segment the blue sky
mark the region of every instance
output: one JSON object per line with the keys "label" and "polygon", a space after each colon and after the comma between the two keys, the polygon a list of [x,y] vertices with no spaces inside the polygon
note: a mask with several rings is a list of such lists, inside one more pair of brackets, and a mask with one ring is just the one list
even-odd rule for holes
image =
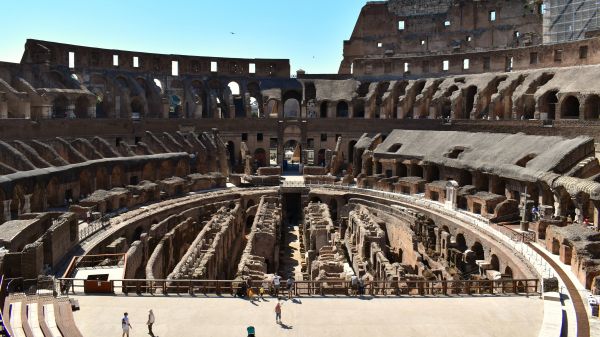
{"label": "blue sky", "polygon": [[173,54],[258,58],[287,58],[291,60],[292,72],[300,68],[310,73],[336,73],[342,57],[343,40],[349,38],[361,8],[366,0],[200,0],[195,1],[87,0],[19,1],[9,0],[1,3],[2,12],[0,42],[0,61],[20,62],[26,38],[32,38],[105,48]]}

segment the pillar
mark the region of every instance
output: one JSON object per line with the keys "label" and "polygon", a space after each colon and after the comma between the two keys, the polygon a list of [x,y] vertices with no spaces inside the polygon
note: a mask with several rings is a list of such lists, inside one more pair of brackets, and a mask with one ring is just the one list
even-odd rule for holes
{"label": "pillar", "polygon": [[455,181],[449,181],[446,185],[446,190],[445,207],[448,209],[455,210],[457,207],[457,201],[458,183]]}
{"label": "pillar", "polygon": [[31,200],[32,194],[27,194],[25,195],[24,196],[24,204],[23,209],[21,213],[30,213],[31,211]]}
{"label": "pillar", "polygon": [[11,215],[11,211],[10,209],[12,200],[5,200],[3,201],[4,205],[4,217],[5,221],[11,220],[12,219]]}

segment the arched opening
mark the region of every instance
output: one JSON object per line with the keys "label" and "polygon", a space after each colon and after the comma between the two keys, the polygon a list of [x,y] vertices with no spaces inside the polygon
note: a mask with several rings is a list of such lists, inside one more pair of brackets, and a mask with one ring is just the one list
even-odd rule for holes
{"label": "arched opening", "polygon": [[107,171],[105,167],[101,167],[97,169],[96,174],[96,189],[102,189],[106,190],[110,188],[109,186],[108,175]]}
{"label": "arched opening", "polygon": [[132,236],[131,243],[135,242],[136,241],[140,240],[141,236],[143,233],[143,228],[141,226],[136,228]]}
{"label": "arched opening", "polygon": [[283,170],[288,171],[299,172],[299,164],[301,160],[301,145],[295,140],[289,140],[284,143],[283,149],[284,153]]}
{"label": "arched opening", "polygon": [[48,207],[60,207],[64,205],[64,199],[60,191],[60,185],[57,177],[53,177],[46,186],[46,196]]}
{"label": "arched opening", "polygon": [[232,142],[234,141],[228,141],[227,144],[227,149],[229,157],[229,162],[231,168],[235,167],[236,161],[235,144]]}
{"label": "arched opening", "polygon": [[326,150],[325,149],[321,149],[318,151],[317,158],[317,164],[324,167],[325,165],[325,154]]}
{"label": "arched opening", "polygon": [[255,216],[253,215],[249,215],[246,220],[245,231],[245,235],[249,235],[251,231],[254,222]]}
{"label": "arched opening", "polygon": [[171,177],[174,175],[174,170],[173,165],[170,160],[165,160],[160,163],[160,166],[158,172],[159,179],[163,179]]}
{"label": "arched opening", "polygon": [[300,104],[298,100],[294,98],[289,98],[291,99],[286,100],[284,104],[284,117],[287,118],[298,118],[300,115]]}
{"label": "arched opening", "polygon": [[475,254],[476,260],[484,260],[485,258],[484,250],[482,244],[479,242],[475,242],[471,248],[471,249]]}
{"label": "arched opening", "polygon": [[445,119],[450,119],[452,111],[451,104],[450,100],[444,100],[441,107],[441,117]]}
{"label": "arched opening", "polygon": [[148,162],[143,166],[142,175],[142,180],[152,181],[156,180],[155,173],[156,175],[156,170],[154,165],[152,162]]}
{"label": "arched opening", "polygon": [[181,98],[177,95],[171,95],[169,98],[169,118],[177,118],[181,117],[182,109],[182,102]]}
{"label": "arched opening", "polygon": [[349,142],[348,147],[348,159],[349,163],[353,163],[354,161],[355,146],[357,142],[356,140],[353,140]]}
{"label": "arched opening", "polygon": [[179,177],[183,177],[187,176],[190,172],[189,171],[189,164],[187,160],[186,160],[183,159],[178,161],[176,166],[175,169],[175,175]]}
{"label": "arched opening", "polygon": [[513,273],[511,268],[508,266],[507,265],[504,271],[504,277],[511,278],[513,277]]}
{"label": "arched opening", "polygon": [[25,199],[24,196],[25,192],[24,194],[23,188],[19,185],[17,185],[13,187],[12,200],[10,206],[11,219],[18,219],[19,215],[25,212],[23,208]]}
{"label": "arched opening", "polygon": [[192,81],[191,86],[192,98],[194,105],[194,113],[193,113],[195,117],[208,118],[210,117],[206,102],[206,92],[201,81],[196,80]]}
{"label": "arched opening", "polygon": [[320,198],[317,196],[313,196],[310,198],[310,202],[315,203],[320,203],[322,202]]}
{"label": "arched opening", "polygon": [[556,119],[556,106],[558,102],[557,91],[551,91],[545,94],[544,105],[547,112],[547,119],[552,120]]}
{"label": "arched opening", "polygon": [[254,155],[254,159],[256,167],[257,168],[264,167],[268,166],[267,161],[267,154],[265,150],[261,148],[259,148],[255,150]]}
{"label": "arched opening", "polygon": [[464,252],[467,250],[467,246],[465,238],[463,234],[461,233],[459,233],[456,237],[456,247],[460,252]]}
{"label": "arched opening", "polygon": [[532,96],[525,96],[523,99],[522,116],[520,116],[522,120],[530,119],[534,119],[535,111],[535,101]]}
{"label": "arched opening", "polygon": [[64,95],[60,95],[53,100],[52,114],[52,118],[64,118],[68,117],[67,114],[69,104],[69,100]]}
{"label": "arched opening", "polygon": [[245,117],[246,113],[245,115],[244,101],[241,95],[240,86],[237,82],[233,81],[229,82],[228,87],[231,93],[232,98],[235,111],[235,117]]}
{"label": "arched opening", "polygon": [[106,102],[103,94],[101,93],[97,93],[96,98],[96,104],[95,117],[98,118],[107,118],[109,113],[110,109],[108,102]]}
{"label": "arched opening", "polygon": [[120,166],[116,166],[112,168],[111,177],[111,187],[121,187],[125,185],[124,180],[123,182],[124,177],[123,170]]}
{"label": "arched opening", "polygon": [[80,199],[89,196],[94,190],[92,184],[92,177],[89,171],[85,170],[80,173],[79,178],[79,186],[80,188],[79,193]]}
{"label": "arched opening", "polygon": [[597,95],[591,95],[589,96],[588,96],[585,102],[585,119],[590,120],[598,120],[600,117],[600,97]]}
{"label": "arched opening", "polygon": [[578,119],[579,117],[579,100],[574,96],[569,96],[563,101],[561,109],[561,118],[568,119]]}
{"label": "arched opening", "polygon": [[353,116],[355,118],[365,118],[365,106],[364,101],[360,100],[359,100],[354,103]]}
{"label": "arched opening", "polygon": [[145,110],[144,112],[144,107],[143,103],[141,99],[137,97],[133,97],[130,104],[131,110],[131,118],[134,119],[138,119],[144,116]]}
{"label": "arched opening", "polygon": [[492,254],[491,257],[490,261],[491,269],[495,270],[500,272],[500,263],[498,257],[494,254]]}
{"label": "arched opening", "polygon": [[348,116],[349,110],[348,103],[344,101],[339,101],[336,108],[336,117],[341,118],[347,118]]}
{"label": "arched opening", "polygon": [[337,220],[337,214],[338,204],[336,199],[334,198],[332,198],[329,203],[329,209],[332,220],[335,221]]}
{"label": "arched opening", "polygon": [[463,116],[464,119],[470,119],[472,110],[473,110],[474,104],[475,96],[477,92],[477,87],[473,86],[469,86],[465,94],[465,108]]}
{"label": "arched opening", "polygon": [[250,97],[250,104],[251,116],[254,117],[264,117],[260,108],[260,105],[258,101],[255,97]]}
{"label": "arched opening", "polygon": [[79,96],[76,101],[75,106],[74,112],[76,117],[79,118],[84,118],[88,117],[89,99],[85,96]]}
{"label": "arched opening", "polygon": [[320,118],[327,118],[328,116],[328,103],[327,101],[323,101],[320,106]]}

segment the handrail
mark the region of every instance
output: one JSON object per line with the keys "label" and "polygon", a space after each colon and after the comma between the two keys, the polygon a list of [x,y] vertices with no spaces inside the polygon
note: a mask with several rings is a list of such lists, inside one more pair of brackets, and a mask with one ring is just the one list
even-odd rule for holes
{"label": "handrail", "polygon": [[[491,294],[523,294],[528,295],[539,294],[541,290],[539,279],[507,279],[491,280],[484,279],[480,280],[399,280],[395,281],[375,280],[365,282],[365,293],[374,296],[437,296]],[[65,295],[85,292],[121,293],[126,294],[130,293],[167,294],[171,293],[204,294],[228,294],[235,295],[239,290],[244,288],[245,281],[241,280],[149,279],[118,279],[106,281],[101,281],[70,278],[58,278],[61,293]],[[344,279],[305,281],[295,281],[292,290],[295,296],[334,295],[351,295],[352,289],[351,282]],[[257,288],[264,284],[269,288],[264,290],[275,295],[275,289],[269,281],[250,281],[250,287]],[[284,289],[286,281],[282,280],[281,284]],[[95,287],[103,286],[101,291]]]}

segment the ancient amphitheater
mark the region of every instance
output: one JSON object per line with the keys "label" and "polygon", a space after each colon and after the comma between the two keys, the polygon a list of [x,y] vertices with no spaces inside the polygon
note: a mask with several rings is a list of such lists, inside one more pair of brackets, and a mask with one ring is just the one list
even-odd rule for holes
{"label": "ancient amphitheater", "polygon": [[[388,0],[366,3],[349,40],[343,41],[344,55],[337,74],[308,74],[300,69],[291,77],[288,59],[250,59],[162,54],[107,49],[28,39],[20,63],[0,62],[0,336],[118,336],[122,331],[121,316],[128,311],[133,335],[146,335],[149,308],[155,312],[154,332],[158,336],[243,336],[251,325],[259,336],[600,336],[598,305],[600,298],[600,165],[597,147],[600,142],[600,5],[591,0],[563,1]],[[282,323],[273,322],[276,302],[282,304]]]}

